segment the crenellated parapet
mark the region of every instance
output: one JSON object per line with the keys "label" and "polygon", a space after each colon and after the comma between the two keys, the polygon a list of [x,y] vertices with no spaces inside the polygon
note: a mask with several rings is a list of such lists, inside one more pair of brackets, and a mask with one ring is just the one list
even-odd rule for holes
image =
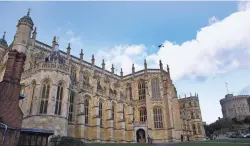
{"label": "crenellated parapet", "polygon": [[70,67],[68,65],[64,64],[54,63],[56,62],[48,63],[44,62],[40,62],[30,68],[24,72],[23,71],[22,78],[23,79],[24,79],[31,76],[31,75],[41,71],[41,70],[48,71],[57,71],[63,74],[70,74]]}
{"label": "crenellated parapet", "polygon": [[249,105],[248,101],[250,98],[250,96],[248,95],[239,95],[235,96],[232,94],[228,94],[224,96],[226,97],[220,100],[220,101],[222,113],[224,118],[230,118],[228,119],[236,118],[240,120],[245,119],[243,118],[250,115],[249,109]]}
{"label": "crenellated parapet", "polygon": [[[146,72],[144,71],[147,70],[147,73],[161,73],[163,71],[164,74],[169,75],[168,71],[166,71],[162,69],[144,69],[133,73],[133,69],[132,68],[132,73],[124,76],[118,75],[111,72],[105,69],[104,65],[104,61],[102,64],[102,67],[101,67],[94,65],[93,67],[93,63],[90,63],[84,60],[81,63],[80,58],[76,57],[77,56],[70,55],[71,59],[70,61],[75,64],[80,65],[82,64],[85,68],[87,68],[95,70],[97,73],[102,74],[103,74],[112,78],[119,80],[123,80],[123,81],[131,79],[133,77],[137,77],[142,75]],[[43,50],[47,51],[51,51],[51,49],[52,47],[37,40],[35,46]],[[63,55],[61,56],[67,57],[67,53],[60,50],[60,53]]]}
{"label": "crenellated parapet", "polygon": [[250,98],[250,95],[241,95],[233,96],[233,94],[228,94],[224,97],[226,98],[221,99],[220,102],[221,105],[225,104],[229,102],[236,102],[242,100],[248,100],[246,99]]}

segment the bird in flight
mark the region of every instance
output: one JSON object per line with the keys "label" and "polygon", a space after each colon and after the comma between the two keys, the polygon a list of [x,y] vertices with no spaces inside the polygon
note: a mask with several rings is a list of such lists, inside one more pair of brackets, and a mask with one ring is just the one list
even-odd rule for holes
{"label": "bird in flight", "polygon": [[161,44],[158,46],[159,48],[164,47],[164,46],[165,45]]}

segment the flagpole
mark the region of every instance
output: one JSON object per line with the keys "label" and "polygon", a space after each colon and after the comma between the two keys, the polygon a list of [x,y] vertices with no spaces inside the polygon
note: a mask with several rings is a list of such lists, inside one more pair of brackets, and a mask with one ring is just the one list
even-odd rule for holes
{"label": "flagpole", "polygon": [[228,83],[226,82],[225,81],[227,91],[229,95],[228,85],[227,87]]}

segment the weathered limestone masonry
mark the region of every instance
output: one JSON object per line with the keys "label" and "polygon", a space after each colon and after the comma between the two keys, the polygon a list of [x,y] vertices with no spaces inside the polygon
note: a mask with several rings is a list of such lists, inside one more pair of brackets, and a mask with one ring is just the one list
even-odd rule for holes
{"label": "weathered limestone masonry", "polygon": [[193,97],[190,92],[190,97],[186,97],[181,99],[179,99],[180,110],[182,122],[182,127],[184,137],[188,135],[191,136],[191,139],[196,140],[203,140],[205,135],[205,132],[202,119],[201,112],[199,104],[198,94],[195,93],[195,94]]}
{"label": "weathered limestone masonry", "polygon": [[228,94],[224,97],[226,98],[221,99],[220,102],[222,109],[223,118],[229,118],[227,119],[237,118],[239,120],[243,120],[246,118],[244,117],[250,116],[250,95],[241,95],[235,96],[232,94]]}
{"label": "weathered limestone masonry", "polygon": [[[71,48],[69,43],[65,51],[60,51],[58,39],[54,36],[51,46],[36,40],[37,32],[36,27],[33,31],[33,21],[28,15],[19,20],[18,31],[11,46],[23,39],[26,44],[26,50],[20,46],[16,48],[27,53],[27,57],[21,79],[21,93],[25,94],[24,102],[20,106],[24,116],[22,126],[28,128],[35,128],[49,130],[53,130],[56,135],[65,135],[75,137],[87,142],[115,142],[119,143],[128,142],[132,143],[139,142],[146,142],[148,134],[156,143],[161,142],[180,141],[181,134],[187,134],[184,126],[194,123],[197,128],[202,121],[198,104],[195,108],[183,107],[183,103],[190,101],[196,102],[199,100],[195,97],[184,99],[178,99],[176,89],[171,79],[170,72],[170,68],[167,66],[165,71],[161,61],[159,61],[159,69],[151,69],[147,67],[147,60],[144,61],[144,69],[136,71],[133,63],[131,70],[132,74],[124,75],[121,68],[120,76],[114,73],[115,68],[113,64],[110,72],[105,69],[105,60],[102,60],[101,68],[95,65],[95,58],[93,54],[90,62],[85,61],[82,48],[78,58],[70,54]],[[8,53],[11,54],[8,48],[7,42],[0,38],[0,52],[2,54],[0,68],[0,81],[4,73],[8,71],[6,67],[8,63]],[[185,119],[182,112],[196,110],[201,117]],[[201,138],[202,133],[204,133],[204,129],[193,134],[193,137]]]}

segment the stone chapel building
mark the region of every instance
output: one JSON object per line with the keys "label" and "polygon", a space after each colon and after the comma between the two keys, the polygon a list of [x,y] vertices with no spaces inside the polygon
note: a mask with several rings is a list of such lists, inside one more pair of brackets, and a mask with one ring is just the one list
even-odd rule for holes
{"label": "stone chapel building", "polygon": [[0,82],[5,71],[8,52],[15,41],[22,42],[27,45],[27,55],[23,73],[21,79],[21,91],[25,96],[24,100],[20,104],[23,114],[22,128],[35,128],[49,130],[53,130],[56,135],[76,137],[86,142],[146,142],[148,135],[156,142],[168,142],[180,140],[181,134],[185,136],[190,135],[193,140],[199,140],[204,138],[205,131],[204,130],[199,102],[198,95],[180,99],[178,98],[176,89],[171,79],[169,66],[164,71],[162,61],[159,61],[159,69],[148,69],[146,60],[144,61],[144,70],[136,71],[134,65],[132,65],[131,74],[123,75],[122,68],[119,76],[114,73],[114,66],[112,66],[111,71],[106,70],[104,59],[100,67],[95,64],[95,59],[93,54],[90,62],[83,59],[83,50],[82,48],[79,57],[74,56],[70,54],[71,48],[70,44],[66,47],[65,52],[58,49],[59,45],[55,36],[51,45],[46,44],[36,39],[37,34],[37,30],[29,14],[23,16],[18,22],[14,41],[9,46],[5,38],[5,33],[0,41]]}

